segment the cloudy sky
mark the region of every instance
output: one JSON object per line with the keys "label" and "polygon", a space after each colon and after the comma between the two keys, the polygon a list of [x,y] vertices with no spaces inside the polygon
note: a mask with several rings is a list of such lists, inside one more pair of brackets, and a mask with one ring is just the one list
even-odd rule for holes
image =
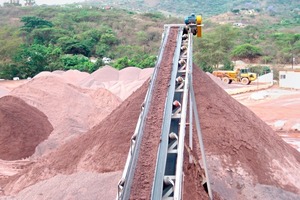
{"label": "cloudy sky", "polygon": [[[85,0],[35,0],[38,5],[45,4],[51,5],[58,4],[65,4],[78,2],[82,2]],[[9,2],[9,0],[0,0],[0,4],[3,5],[4,2]],[[24,0],[20,0],[20,3],[23,4],[24,4]]]}

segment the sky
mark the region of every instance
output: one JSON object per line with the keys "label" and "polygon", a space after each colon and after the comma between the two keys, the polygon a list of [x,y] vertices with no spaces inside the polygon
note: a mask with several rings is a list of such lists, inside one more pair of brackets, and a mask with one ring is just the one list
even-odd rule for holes
{"label": "sky", "polygon": [[[84,2],[84,0],[35,0],[36,4],[40,5],[45,4],[51,5],[58,4],[66,4],[80,2]],[[0,3],[2,6],[4,2],[9,2],[9,0],[0,0]],[[20,3],[23,4],[24,4],[24,0],[20,0]]]}

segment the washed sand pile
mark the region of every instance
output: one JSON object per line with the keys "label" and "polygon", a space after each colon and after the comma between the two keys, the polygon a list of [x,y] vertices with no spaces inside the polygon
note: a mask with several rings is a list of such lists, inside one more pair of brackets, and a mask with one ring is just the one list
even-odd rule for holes
{"label": "washed sand pile", "polygon": [[[135,92],[128,98],[115,110],[106,118],[87,133],[63,145],[58,150],[43,157],[19,174],[11,178],[5,189],[5,194],[12,194],[38,182],[55,176],[58,174],[71,174],[80,171],[98,172],[98,173],[118,171],[123,169],[127,156],[130,144],[129,141],[134,131],[143,101],[148,87],[148,83],[145,83],[142,87]],[[106,181],[105,184],[111,188],[115,188],[117,183],[116,182]],[[116,194],[115,192],[114,195],[106,199],[114,199]],[[49,190],[54,189],[49,186]],[[91,183],[90,187],[94,187]]]}
{"label": "washed sand pile", "polygon": [[54,130],[48,139],[39,145],[36,151],[36,155],[38,156],[54,148],[77,135],[84,133],[89,130],[95,125],[103,119],[115,108],[120,104],[121,100],[110,92],[104,89],[93,90],[83,89],[67,83],[61,78],[54,75],[37,77],[26,84],[22,85],[11,92],[12,95],[17,96],[25,100],[28,104],[33,106],[45,113],[54,128]]}
{"label": "washed sand pile", "polygon": [[151,75],[153,71],[153,68],[139,69],[141,68],[129,67],[125,68],[119,71],[112,67],[108,66],[104,66],[91,74],[91,75],[87,77],[80,82],[80,86],[87,88],[105,88],[115,94],[123,100],[127,98],[130,94],[141,86]]}
{"label": "washed sand pile", "polygon": [[[121,175],[122,171],[116,171],[118,172],[104,173],[78,172],[70,175],[65,175],[59,174],[54,177],[44,181],[42,181],[34,185],[30,186],[22,191],[14,197],[0,197],[0,199],[7,200],[39,200],[43,199],[60,200],[68,200],[72,199],[87,200],[92,200],[101,199],[106,200],[111,199],[116,196],[117,192],[117,187],[112,187],[112,185],[117,185]],[[104,183],[111,183],[109,184],[102,184]]]}
{"label": "washed sand pile", "polygon": [[50,76],[60,77],[61,78],[68,83],[70,83],[74,85],[78,85],[79,82],[89,76],[90,76],[90,74],[86,72],[82,72],[78,70],[71,70],[65,71],[57,70],[52,72],[46,71],[41,72],[34,77],[35,78]]}
{"label": "washed sand pile", "polygon": [[77,70],[69,70],[61,74],[61,77],[66,81],[69,83],[71,83],[75,85],[78,85],[80,81],[81,81],[87,77],[91,75],[90,74],[86,72],[82,72]]}
{"label": "washed sand pile", "polygon": [[1,91],[4,91],[6,95],[7,93],[5,92],[13,90],[14,88],[18,87],[23,84],[27,83],[30,80],[25,79],[27,80],[15,80],[17,81],[9,80],[1,80],[0,83],[0,94],[1,96]]}
{"label": "washed sand pile", "polygon": [[48,137],[51,132],[53,128],[47,118],[42,112],[35,108],[29,105],[22,100],[16,97],[10,96],[5,96],[0,99],[0,159],[5,160],[15,160],[25,158],[33,154],[37,145]]}
{"label": "washed sand pile", "polygon": [[0,87],[0,97],[4,96],[9,93],[9,90],[3,87]]}
{"label": "washed sand pile", "polygon": [[110,66],[105,66],[90,74],[86,72],[81,72],[77,70],[69,70],[65,72],[59,70],[51,72],[42,72],[35,76],[34,78],[42,77],[47,76],[53,76],[61,78],[68,83],[85,88],[91,89],[95,89],[104,88],[108,90],[117,95],[120,99],[125,100],[130,94],[141,86],[144,82],[146,80],[151,76],[153,72],[153,68],[148,68],[142,69],[134,67],[128,67],[121,70],[120,71]]}

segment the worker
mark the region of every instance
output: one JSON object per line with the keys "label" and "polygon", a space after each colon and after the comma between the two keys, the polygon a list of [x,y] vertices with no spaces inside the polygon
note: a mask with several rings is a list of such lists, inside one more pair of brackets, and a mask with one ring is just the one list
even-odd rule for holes
{"label": "worker", "polygon": [[180,111],[181,113],[181,103],[177,100],[176,99],[173,103],[172,112],[173,115],[179,114]]}

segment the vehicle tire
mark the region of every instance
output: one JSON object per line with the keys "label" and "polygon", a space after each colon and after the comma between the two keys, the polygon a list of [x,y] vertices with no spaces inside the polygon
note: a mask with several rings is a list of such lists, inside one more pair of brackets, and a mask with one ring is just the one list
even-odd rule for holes
{"label": "vehicle tire", "polygon": [[228,77],[223,77],[222,80],[224,83],[229,84],[230,80]]}
{"label": "vehicle tire", "polygon": [[241,79],[241,83],[244,85],[248,85],[250,81],[249,80],[249,79],[244,77],[244,78]]}
{"label": "vehicle tire", "polygon": [[231,84],[232,83],[232,79],[231,81],[230,79],[228,84]]}
{"label": "vehicle tire", "polygon": [[250,81],[249,81],[248,85],[252,82]]}

